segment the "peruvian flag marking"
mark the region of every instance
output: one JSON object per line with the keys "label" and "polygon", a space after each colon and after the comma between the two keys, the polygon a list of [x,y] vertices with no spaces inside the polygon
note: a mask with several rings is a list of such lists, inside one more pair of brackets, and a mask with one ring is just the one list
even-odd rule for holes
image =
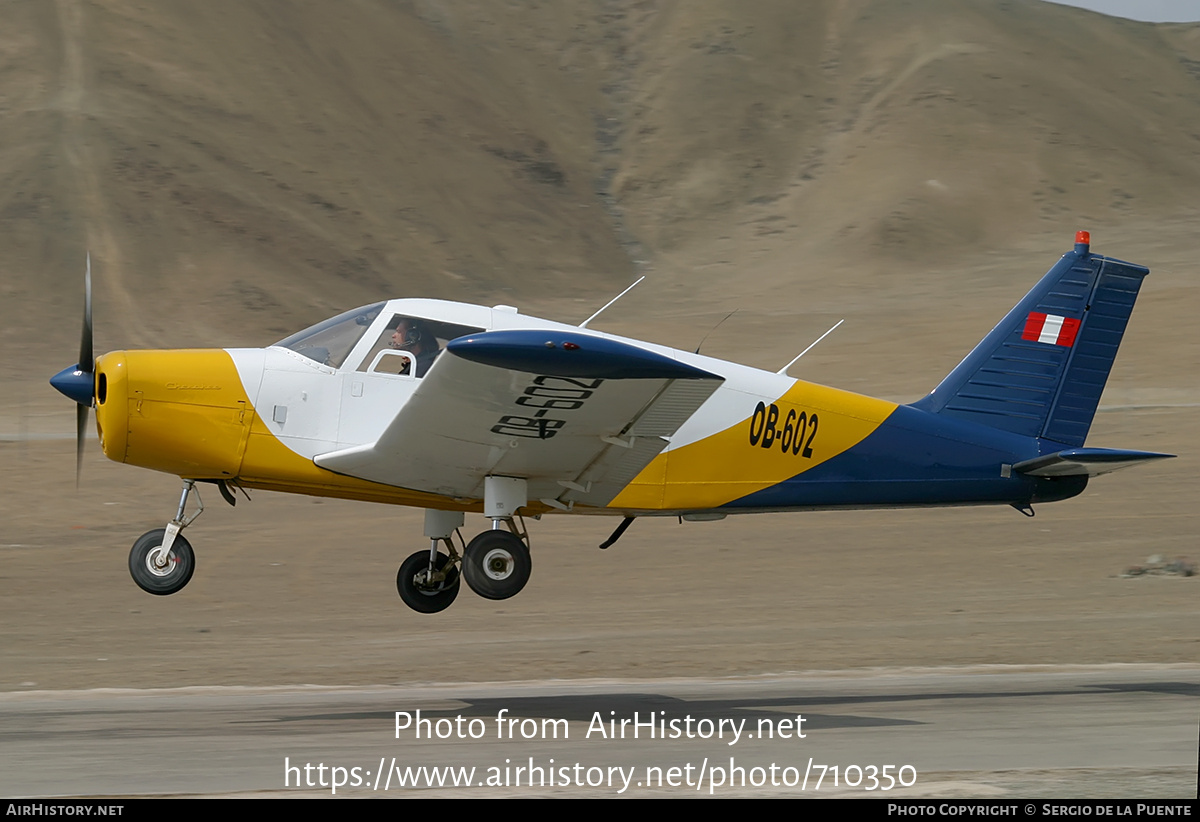
{"label": "peruvian flag marking", "polygon": [[1030,312],[1021,339],[1071,347],[1075,341],[1081,320],[1073,318],[1036,312]]}

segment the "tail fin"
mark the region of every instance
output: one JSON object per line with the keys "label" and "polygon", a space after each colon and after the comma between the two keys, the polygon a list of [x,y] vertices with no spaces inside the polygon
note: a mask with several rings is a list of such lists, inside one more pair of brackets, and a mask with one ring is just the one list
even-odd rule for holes
{"label": "tail fin", "polygon": [[1090,253],[1088,232],[1077,233],[1074,251],[1066,254],[979,344],[928,396],[913,404],[917,408],[1025,435],[1040,437],[1075,447],[1082,446],[1092,421],[1147,268]]}

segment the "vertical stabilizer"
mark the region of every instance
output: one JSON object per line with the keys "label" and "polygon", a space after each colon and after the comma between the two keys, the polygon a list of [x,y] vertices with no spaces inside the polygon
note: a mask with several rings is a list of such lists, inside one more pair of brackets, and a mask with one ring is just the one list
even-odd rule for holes
{"label": "vertical stabilizer", "polygon": [[913,405],[917,408],[1029,436],[1040,437],[1076,447],[1082,446],[1093,418],[1147,268],[1090,253],[1090,236],[1082,231],[1077,234],[1075,249],[1064,256],[982,341],[929,395]]}

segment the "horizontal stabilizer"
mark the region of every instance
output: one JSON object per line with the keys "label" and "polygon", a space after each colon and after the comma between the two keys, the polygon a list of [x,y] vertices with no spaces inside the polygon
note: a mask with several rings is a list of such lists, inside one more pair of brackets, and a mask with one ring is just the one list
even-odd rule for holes
{"label": "horizontal stabilizer", "polygon": [[1116,449],[1090,448],[1075,448],[1023,461],[1012,466],[1014,471],[1031,476],[1046,477],[1076,476],[1081,475],[1096,476],[1143,463],[1163,459],[1172,458],[1176,455]]}

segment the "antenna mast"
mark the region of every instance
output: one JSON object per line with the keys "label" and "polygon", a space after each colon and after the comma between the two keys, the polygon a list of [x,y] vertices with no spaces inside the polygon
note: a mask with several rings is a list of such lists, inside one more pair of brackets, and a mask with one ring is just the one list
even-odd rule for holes
{"label": "antenna mast", "polygon": [[645,274],[636,281],[607,303],[600,309],[588,318],[578,325],[579,328],[586,328],[589,323],[645,279]]}
{"label": "antenna mast", "polygon": [[785,375],[788,369],[802,357],[844,322],[844,318],[835,324],[806,348],[790,362],[778,371],[776,373],[781,375]]}

